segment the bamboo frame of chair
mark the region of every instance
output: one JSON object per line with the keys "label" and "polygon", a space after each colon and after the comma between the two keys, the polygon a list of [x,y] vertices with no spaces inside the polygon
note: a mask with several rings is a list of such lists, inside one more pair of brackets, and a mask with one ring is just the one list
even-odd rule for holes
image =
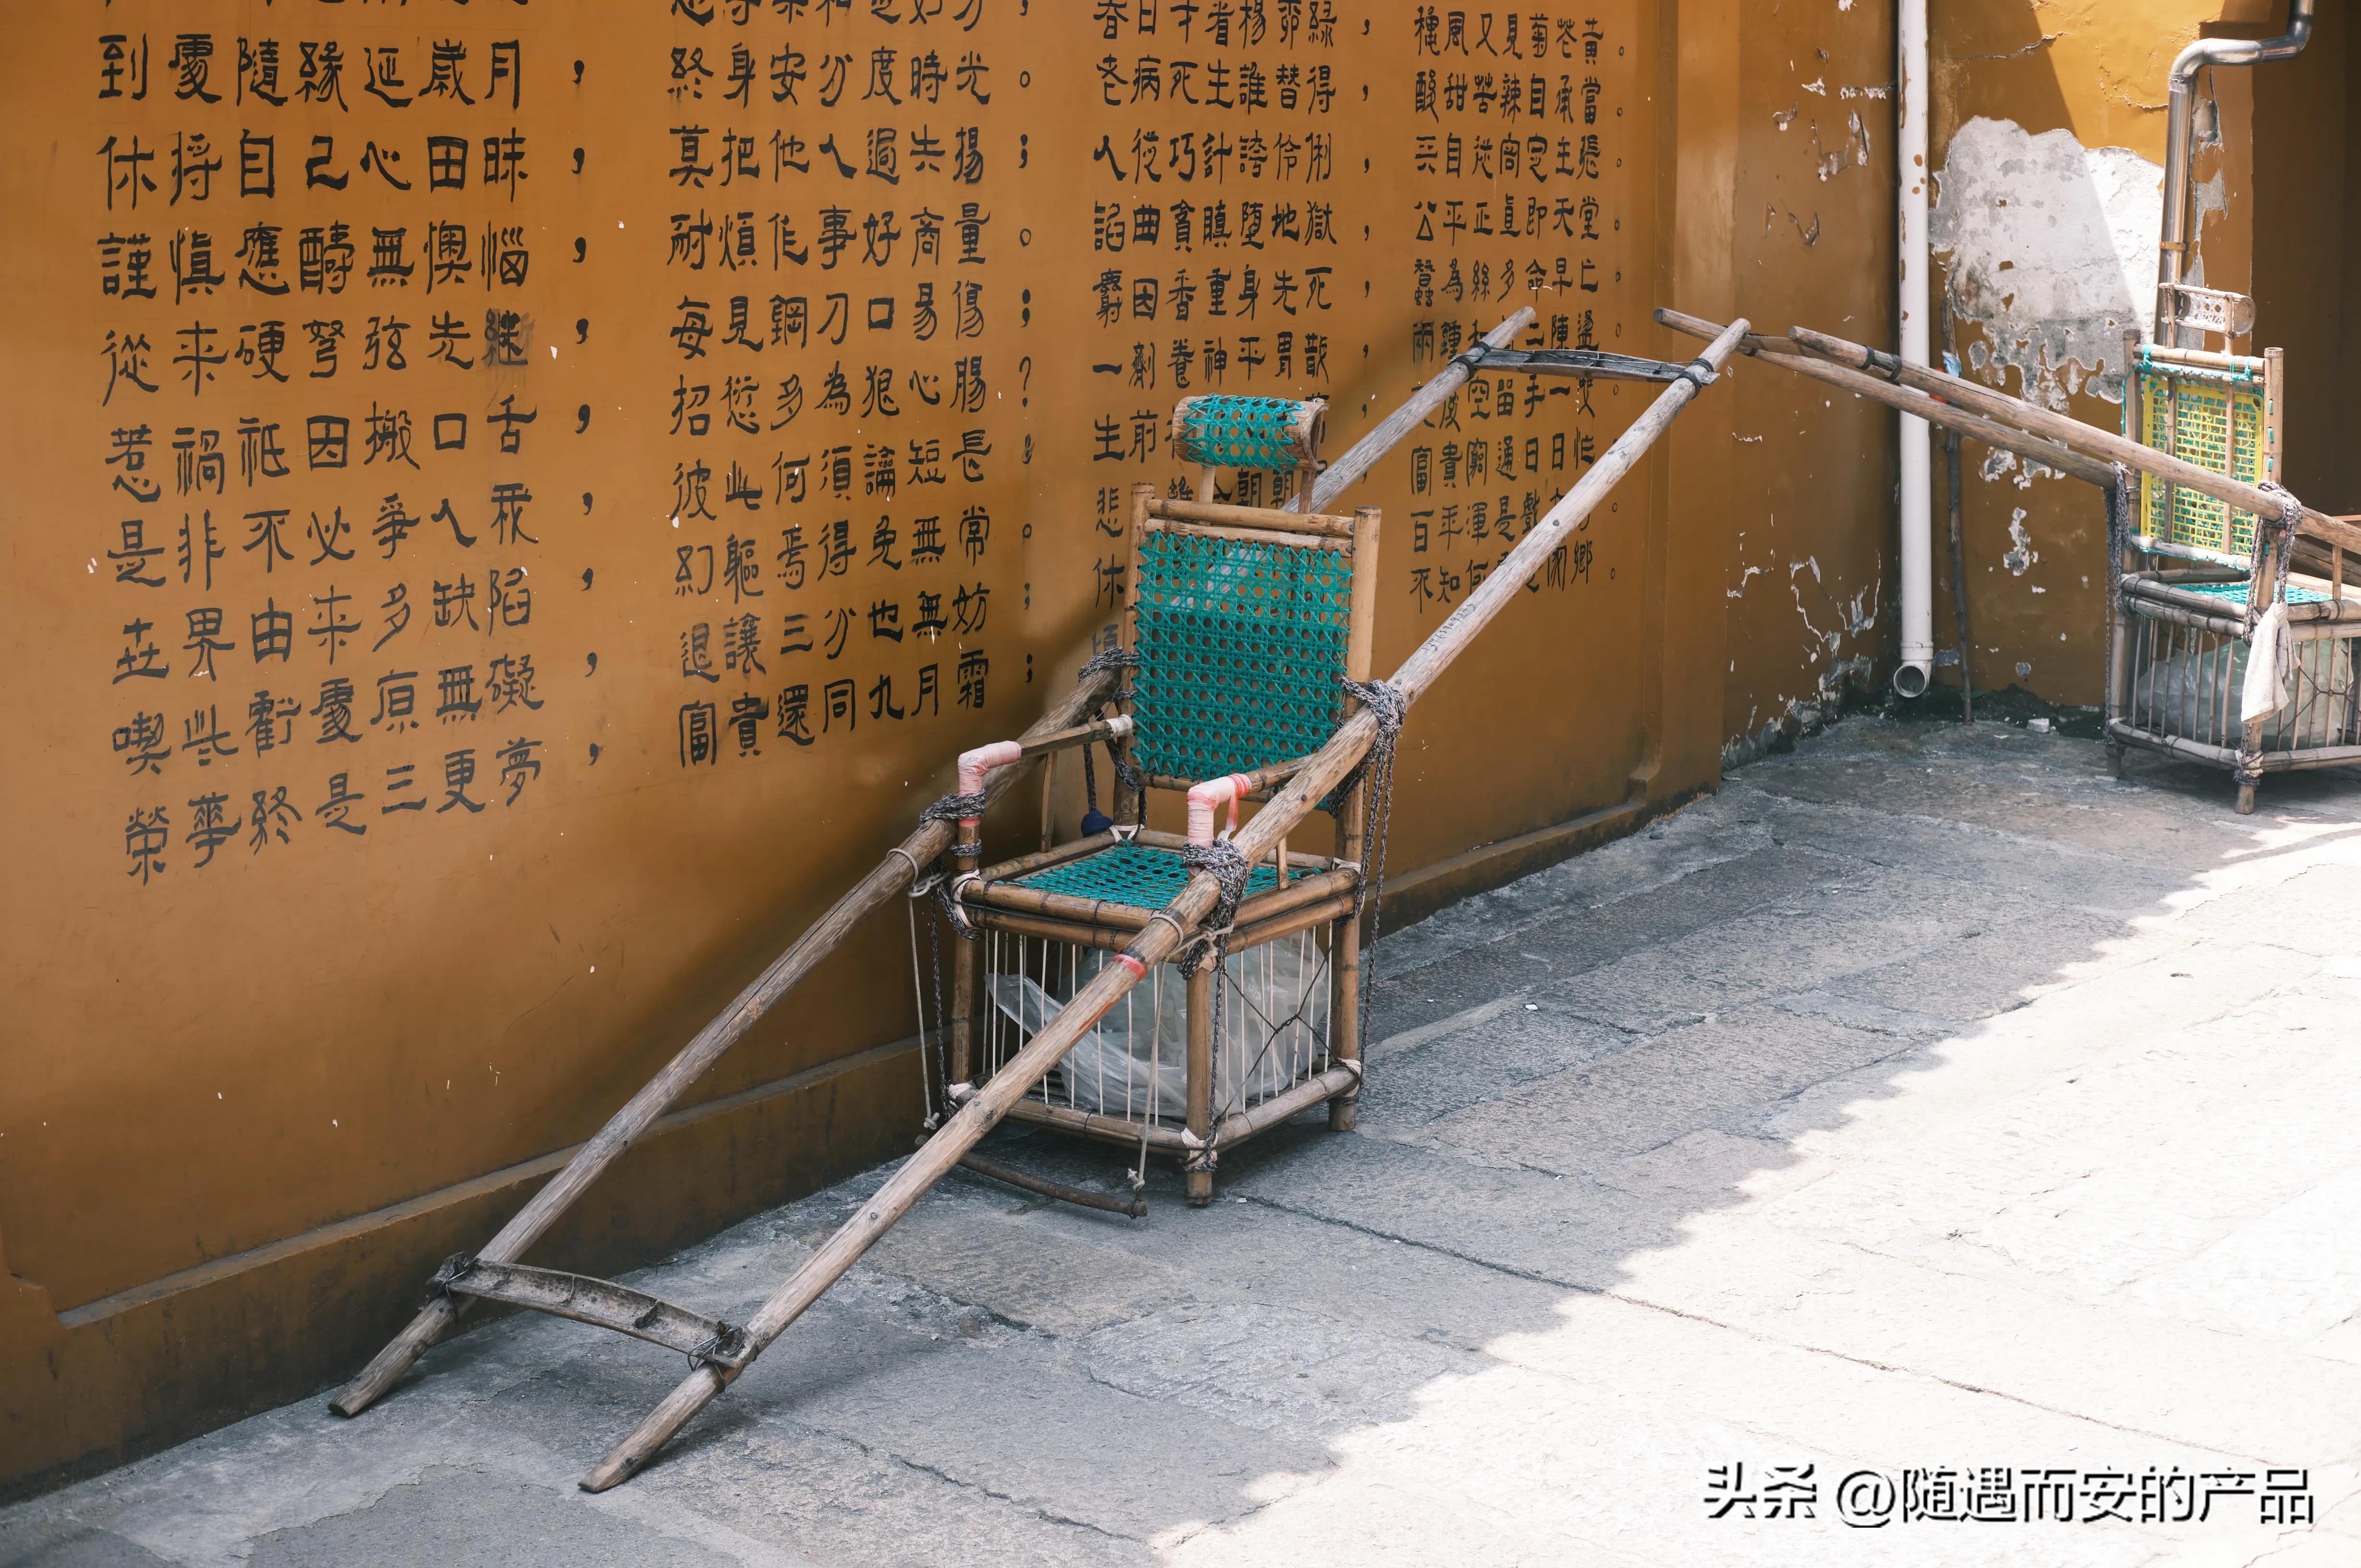
{"label": "bamboo frame of chair", "polygon": [[[741,1038],[872,913],[911,889],[955,836],[950,823],[928,820],[836,902],[616,1113],[475,1256],[488,1263],[514,1263]],[[972,1147],[1020,1094],[1020,1068],[1011,1063],[1005,1078],[957,1113],[826,1248],[767,1302],[735,1359],[709,1358],[581,1483],[588,1490],[604,1490],[634,1474],[675,1431],[731,1380]],[[1695,382],[1670,386],[1510,557],[1525,561],[1517,581],[1532,573],[1636,462],[1697,390]],[[1362,477],[1470,378],[1472,364],[1455,358],[1280,510],[1315,513]],[[441,1289],[329,1403],[332,1412],[355,1418],[390,1390],[412,1364],[456,1326],[471,1298]],[[1377,730],[1373,718],[1356,713],[1246,829],[1250,839],[1268,828],[1279,837],[1365,756]],[[1163,959],[1213,905],[1214,879],[1201,873],[1168,908],[1174,924],[1155,924],[1128,948],[1093,1003],[1108,1006],[1125,986],[1115,975]],[[1096,713],[1115,684],[1111,671],[1087,676],[1025,733],[1025,741],[1046,743]],[[1443,664],[1505,604],[1506,591],[1488,581],[1428,641],[1448,637]],[[1484,336],[1486,345],[1504,348],[1536,318],[1523,306]],[[1441,664],[1414,659],[1397,677],[1422,693]],[[1742,322],[1703,356],[1718,370],[1745,332]],[[1025,1067],[1038,1075],[1057,1059],[1051,1042],[1035,1041]],[[987,798],[999,799],[1015,775],[987,779]],[[1066,1042],[1087,1022],[1078,1011]],[[1527,549],[1546,533],[1549,544]]]}
{"label": "bamboo frame of chair", "polygon": [[[2134,746],[2227,767],[2235,774],[2237,811],[2251,814],[2263,773],[2347,765],[2361,759],[2361,748],[2338,741],[2312,746],[2267,747],[2271,721],[2243,722],[2236,748],[2209,744],[2133,721],[2136,675],[2133,618],[2241,640],[2249,635],[2290,574],[2310,570],[2331,594],[2327,603],[2288,607],[2289,635],[2298,643],[2340,638],[2349,641],[2348,667],[2361,664],[2361,639],[2334,629],[2361,623],[2361,600],[2345,598],[2345,554],[2361,547],[2361,521],[2306,509],[2291,529],[2280,522],[2283,492],[2272,492],[1959,377],[1800,326],[1783,338],[1748,334],[1741,350],[1821,382],[1891,406],[2108,489],[2115,484],[2114,465],[2217,499],[2257,518],[2253,560],[2137,540],[2126,555],[2169,554],[2211,561],[2248,584],[2246,601],[2233,618],[2219,599],[2185,591],[2186,575],[2141,570],[2136,559],[2108,560],[2110,627],[2105,732],[2111,758],[2120,773],[2125,748]],[[2278,350],[2263,355],[2272,472],[2279,455],[2279,413],[2284,378]],[[2211,352],[2151,350],[2179,363],[2215,369],[2243,367],[2253,361]],[[1660,310],[1659,322],[1695,336],[1721,331],[1716,323]],[[2361,741],[2361,716],[2348,693],[2344,728],[2325,730]],[[2278,728],[2299,733],[2313,721],[2301,716]],[[2137,338],[2126,337],[2126,359],[2137,366]],[[2136,406],[2136,385],[2127,388],[2127,406]]]}
{"label": "bamboo frame of chair", "polygon": [[[963,1156],[1120,998],[1170,956],[1214,907],[1220,887],[1211,872],[1197,872],[1164,910],[1170,918],[1153,922],[1089,981],[1051,1022],[934,1134],[927,1146],[902,1166],[764,1304],[744,1329],[747,1351],[741,1361],[708,1361],[695,1369],[580,1484],[599,1492],[630,1478],[828,1289]],[[1470,593],[1396,672],[1390,683],[1411,705],[1426,693],[1449,665],[1544,566],[1550,555],[1621,482],[1700,389],[1695,379],[1672,381],[1476,590]],[[1261,812],[1241,828],[1235,841],[1249,863],[1266,854],[1361,762],[1378,736],[1376,715],[1356,710]],[[1701,367],[1719,373],[1748,331],[1742,318],[1718,335],[1698,356]]]}
{"label": "bamboo frame of chair", "polygon": [[[1272,851],[1280,884],[1240,902],[1228,948],[1235,953],[1323,922],[1329,926],[1326,1071],[1340,1073],[1329,1113],[1332,1131],[1352,1128],[1358,1089],[1359,877],[1357,868],[1367,829],[1365,786],[1357,782],[1334,804],[1336,855],[1331,861],[1298,855],[1292,862],[1315,872],[1289,883],[1290,855],[1283,837]],[[1350,562],[1345,675],[1355,682],[1367,680],[1372,652],[1380,513],[1365,508],[1350,518],[1159,498],[1153,486],[1138,485],[1132,492],[1128,531],[1129,569],[1136,582],[1148,540],[1158,532],[1333,552]],[[1111,950],[1158,916],[1154,910],[1023,887],[1005,881],[1107,848],[1107,835],[1082,841],[1089,847],[1064,858],[1055,847],[969,877],[961,862],[975,851],[974,830],[965,824],[943,867],[976,926],[1087,948]],[[1182,1186],[1187,1201],[1201,1206],[1212,1201],[1217,1155],[1211,1111],[1215,1073],[1208,955],[1187,975],[1187,1151]],[[983,1066],[978,1037],[984,1017],[977,943],[962,940],[954,952],[947,1081],[965,1091]],[[1301,765],[1301,758],[1246,773],[1256,793],[1277,786]],[[1312,460],[1317,410],[1299,418],[1300,457]],[[1149,774],[1143,780],[1149,788],[1186,789],[1198,781]],[[1124,647],[1134,648],[1137,636],[1135,602],[1120,623]],[[1137,1135],[1158,1116],[1152,1098],[1137,1121],[1117,1117]],[[1151,848],[1176,849],[1180,839],[1142,832]],[[1120,739],[1126,751],[1134,739],[1127,726]]]}

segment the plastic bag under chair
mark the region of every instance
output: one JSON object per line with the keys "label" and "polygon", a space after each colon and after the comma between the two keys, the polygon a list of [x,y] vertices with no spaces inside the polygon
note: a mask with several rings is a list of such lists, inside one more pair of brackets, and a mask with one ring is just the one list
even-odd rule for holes
{"label": "plastic bag under chair", "polygon": [[[1329,1000],[1324,951],[1286,938],[1231,955],[1223,1014],[1225,1040],[1215,1041],[1213,1119],[1219,1120],[1293,1085],[1324,1050]],[[1187,981],[1179,964],[1165,964],[1079,1038],[1055,1069],[1060,1093],[1077,1106],[1095,1113],[1180,1122],[1187,1115]],[[1059,1015],[1065,1003],[1026,975],[999,973],[991,980],[994,1006],[1029,1038]],[[1081,955],[1073,981],[1078,987],[1093,979],[1106,960],[1095,951]]]}
{"label": "plastic bag under chair", "polygon": [[[2136,713],[2150,720],[2161,733],[2234,748],[2241,743],[2240,714],[2250,647],[2244,640],[2227,639],[2210,648],[2160,659],[2142,672],[2136,685]],[[2263,724],[2263,749],[2281,751],[2342,743],[2345,703],[2341,698],[2354,678],[2350,640],[2341,638],[2309,641],[2293,644],[2289,703]]]}

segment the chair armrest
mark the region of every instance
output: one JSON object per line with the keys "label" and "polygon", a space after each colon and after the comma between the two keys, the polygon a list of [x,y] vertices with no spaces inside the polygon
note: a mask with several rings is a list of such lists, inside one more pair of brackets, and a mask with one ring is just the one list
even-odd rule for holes
{"label": "chair armrest", "polygon": [[1217,808],[1226,802],[1230,811],[1226,833],[1235,833],[1237,826],[1237,802],[1256,786],[1254,779],[1244,773],[1235,773],[1196,783],[1188,790],[1188,839],[1193,844],[1209,845],[1215,841],[1214,818]]}
{"label": "chair armrest", "polygon": [[1021,754],[1027,759],[1102,741],[1112,745],[1134,733],[1135,720],[1130,715],[1120,715],[1113,718],[1094,720],[1069,729],[1059,731],[1024,744]]}
{"label": "chair armrest", "polygon": [[[1031,758],[1104,740],[1113,743],[1133,733],[1134,718],[1126,715],[1105,720],[1097,720],[1022,743],[1015,740],[994,741],[961,753],[958,762],[958,792],[964,795],[983,792],[990,773]],[[961,826],[973,827],[980,823],[980,817],[961,817]]]}

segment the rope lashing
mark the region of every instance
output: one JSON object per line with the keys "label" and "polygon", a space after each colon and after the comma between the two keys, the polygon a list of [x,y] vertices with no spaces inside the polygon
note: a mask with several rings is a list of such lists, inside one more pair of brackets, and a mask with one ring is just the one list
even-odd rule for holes
{"label": "rope lashing", "polygon": [[[2274,580],[2274,602],[2282,603],[2286,600],[2289,571],[2292,565],[2294,533],[2303,520],[2304,509],[2300,499],[2283,486],[2273,480],[2264,479],[2256,487],[2279,499],[2280,507],[2278,527],[2281,540],[2269,547],[2278,550],[2279,557]],[[2252,604],[2251,596],[2246,616],[2250,635],[2261,614]],[[2265,542],[2258,537],[2255,569],[2261,569],[2261,555]],[[2258,524],[2268,520],[2257,518]]]}
{"label": "rope lashing", "polygon": [[961,939],[970,941],[980,940],[981,931],[967,916],[961,897],[967,883],[982,882],[980,874],[972,870],[961,872],[956,877],[947,875],[937,879],[935,892],[941,910]]}
{"label": "rope lashing", "polygon": [[695,1348],[685,1353],[691,1366],[708,1365],[725,1366],[734,1363],[744,1347],[744,1332],[724,1321],[716,1320],[714,1333]]}
{"label": "rope lashing", "polygon": [[1228,839],[1221,838],[1209,844],[1183,843],[1177,851],[1182,865],[1191,872],[1206,871],[1215,877],[1220,888],[1217,902],[1202,925],[1200,937],[1190,950],[1183,967],[1199,961],[1209,948],[1213,962],[1212,1036],[1216,1042],[1224,1038],[1224,1017],[1228,983],[1227,970],[1228,947],[1238,907],[1246,891],[1252,870],[1243,852]]}
{"label": "rope lashing", "polygon": [[[957,822],[964,818],[982,817],[989,801],[986,792],[979,791],[972,794],[948,794],[937,799],[922,811],[919,820],[922,825],[941,821]],[[948,851],[961,860],[973,860],[981,853],[981,844],[961,844],[954,842]]]}
{"label": "rope lashing", "polygon": [[[922,824],[982,817],[988,802],[987,792],[980,791],[971,794],[946,794],[926,807],[919,817]],[[955,880],[939,878],[935,890],[945,916],[961,939],[975,940],[980,934],[968,919],[957,898],[959,885],[975,878],[972,869]],[[981,856],[982,843],[963,844],[953,842],[948,851],[958,860],[972,862]]]}
{"label": "rope lashing", "polygon": [[1176,850],[1182,865],[1191,872],[1205,871],[1215,876],[1220,890],[1216,904],[1202,927],[1197,949],[1201,953],[1209,943],[1213,948],[1217,963],[1226,957],[1227,944],[1237,909],[1246,889],[1251,869],[1242,851],[1228,839],[1218,839],[1209,845],[1184,843]]}
{"label": "rope lashing", "polygon": [[[1137,652],[1117,646],[1103,649],[1082,665],[1077,675],[1077,685],[1084,684],[1099,674],[1137,669],[1140,660]],[[1115,741],[1109,740],[1106,747],[1120,781],[1134,792],[1144,822],[1146,781],[1129,762]],[[1100,817],[1094,766],[1089,744],[1082,748],[1085,778],[1087,806],[1083,830],[1086,837],[1093,834],[1092,819]],[[1111,827],[1112,818],[1103,818]]]}
{"label": "rope lashing", "polygon": [[1369,952],[1358,968],[1359,1016],[1366,1020],[1369,1015],[1368,993],[1374,971],[1374,951],[1381,930],[1383,878],[1389,826],[1393,774],[1398,740],[1409,708],[1409,695],[1383,678],[1360,683],[1346,679],[1340,683],[1347,694],[1358,699],[1376,719],[1378,731],[1369,750],[1340,794],[1366,772],[1369,783],[1366,805],[1364,861],[1368,867],[1356,901],[1355,918],[1367,907],[1370,915]]}
{"label": "rope lashing", "polygon": [[1077,674],[1077,685],[1085,683],[1096,674],[1137,667],[1140,659],[1136,652],[1116,646],[1103,649],[1082,665]]}
{"label": "rope lashing", "polygon": [[1698,357],[1677,368],[1672,379],[1688,381],[1695,389],[1700,391],[1719,379],[1719,376],[1705,359]]}
{"label": "rope lashing", "polygon": [[472,1270],[478,1262],[474,1255],[462,1252],[452,1255],[445,1260],[429,1281],[431,1298],[449,1298],[453,1293],[451,1287],[456,1280]]}
{"label": "rope lashing", "polygon": [[1358,700],[1373,714],[1378,729],[1368,751],[1337,786],[1335,793],[1342,795],[1365,776],[1376,779],[1389,778],[1396,743],[1408,711],[1409,698],[1400,688],[1380,678],[1359,683],[1345,677],[1339,682],[1345,693]]}
{"label": "rope lashing", "polygon": [[1902,373],[1907,363],[1899,356],[1868,347],[1865,351],[1866,363],[1864,368],[1879,373],[1891,383],[1898,386],[1902,384]]}
{"label": "rope lashing", "polygon": [[2279,525],[2283,532],[2292,532],[2301,522],[2304,513],[2303,504],[2293,493],[2275,480],[2264,479],[2256,488],[2279,499],[2280,506]]}

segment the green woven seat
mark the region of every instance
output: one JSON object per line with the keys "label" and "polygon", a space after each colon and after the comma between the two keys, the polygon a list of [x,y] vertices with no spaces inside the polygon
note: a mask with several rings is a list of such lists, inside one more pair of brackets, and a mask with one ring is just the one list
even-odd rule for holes
{"label": "green woven seat", "polygon": [[[2175,591],[2223,600],[2239,607],[2245,607],[2249,594],[2249,585],[2245,582],[2173,585]],[[2330,602],[2326,594],[2289,583],[2285,591],[2289,605],[2300,605]]]}
{"label": "green woven seat", "polygon": [[[1183,890],[1190,874],[1174,850],[1135,843],[1112,846],[1078,861],[1070,861],[1013,879],[1015,885],[1072,897],[1104,901],[1151,909],[1163,907]],[[1278,885],[1276,869],[1266,862],[1254,867],[1247,884],[1247,896],[1269,891]],[[1304,869],[1290,867],[1290,882],[1309,873]]]}

